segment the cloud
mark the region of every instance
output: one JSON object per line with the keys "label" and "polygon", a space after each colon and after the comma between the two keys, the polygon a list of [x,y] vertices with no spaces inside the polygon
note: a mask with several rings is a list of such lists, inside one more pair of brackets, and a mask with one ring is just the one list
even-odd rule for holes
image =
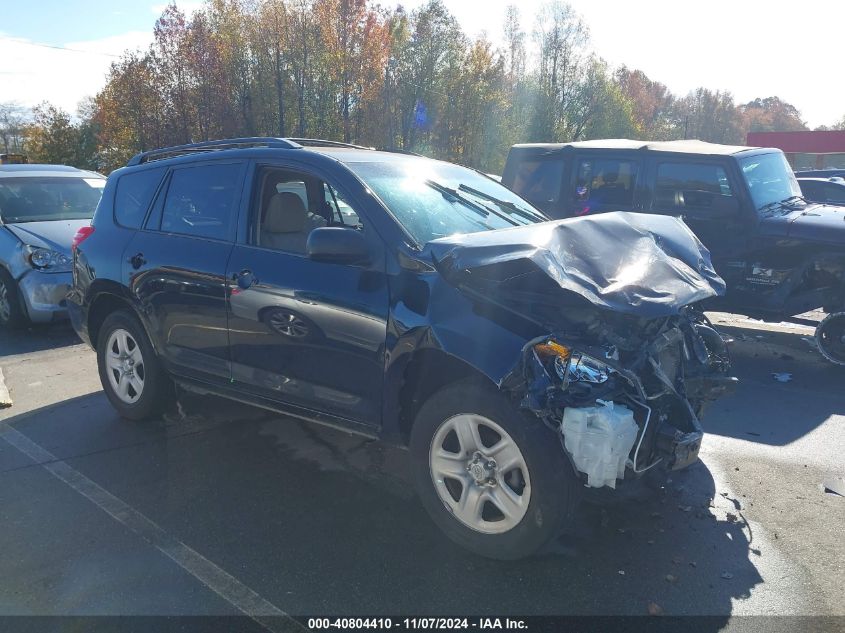
{"label": "cloud", "polygon": [[146,49],[154,39],[151,32],[131,31],[99,39],[63,43],[60,48],[51,47],[28,39],[11,37],[0,32],[0,81],[4,86],[2,100],[15,102],[30,107],[47,100],[73,114],[81,100],[89,96],[93,96],[104,86],[110,66],[127,50]]}

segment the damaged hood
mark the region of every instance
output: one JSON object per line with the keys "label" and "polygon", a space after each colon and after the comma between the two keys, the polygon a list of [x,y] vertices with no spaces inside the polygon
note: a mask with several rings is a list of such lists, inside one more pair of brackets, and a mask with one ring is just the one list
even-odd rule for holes
{"label": "damaged hood", "polygon": [[713,268],[708,250],[683,222],[674,217],[623,212],[613,212],[506,229],[451,236],[429,242],[425,248],[443,275],[452,283],[486,292],[492,283],[501,297],[512,287],[515,291],[523,290],[539,275],[546,277],[562,289],[580,296],[597,307],[648,318],[666,316],[677,313],[682,307],[701,300],[724,294],[725,284]]}

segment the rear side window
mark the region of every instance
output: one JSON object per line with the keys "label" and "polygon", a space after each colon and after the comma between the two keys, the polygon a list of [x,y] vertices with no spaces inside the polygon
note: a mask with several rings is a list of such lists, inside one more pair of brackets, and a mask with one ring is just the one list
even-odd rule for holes
{"label": "rear side window", "polygon": [[633,161],[617,159],[589,159],[576,162],[575,185],[572,195],[572,206],[574,215],[583,215],[598,211],[629,210],[633,207],[634,195],[638,170],[638,164]]}
{"label": "rear side window", "polygon": [[125,174],[119,178],[116,189],[114,212],[115,221],[120,225],[128,228],[137,229],[141,227],[147,211],[166,169],[162,167]]}
{"label": "rear side window", "polygon": [[163,207],[161,223],[161,231],[224,240],[231,239],[232,228],[236,220],[236,205],[241,192],[242,177],[242,165],[237,163],[203,165],[173,170]]}
{"label": "rear side window", "polygon": [[559,157],[525,157],[517,166],[512,187],[513,191],[528,201],[540,205],[557,202],[560,196],[564,168],[563,159]]}
{"label": "rear side window", "polygon": [[721,166],[713,164],[667,163],[658,164],[653,207],[660,210],[679,211],[691,209],[704,210],[710,209],[716,199],[733,195],[725,170]]}

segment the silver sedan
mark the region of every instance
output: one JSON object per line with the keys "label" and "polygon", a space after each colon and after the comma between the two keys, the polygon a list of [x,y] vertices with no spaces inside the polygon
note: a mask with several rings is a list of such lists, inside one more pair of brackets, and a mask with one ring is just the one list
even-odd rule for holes
{"label": "silver sedan", "polygon": [[45,323],[66,317],[65,298],[71,283],[71,243],[78,229],[89,224],[101,196],[106,180],[101,174],[65,166],[19,164],[15,165],[0,165],[0,327],[10,328],[23,326],[29,322]]}

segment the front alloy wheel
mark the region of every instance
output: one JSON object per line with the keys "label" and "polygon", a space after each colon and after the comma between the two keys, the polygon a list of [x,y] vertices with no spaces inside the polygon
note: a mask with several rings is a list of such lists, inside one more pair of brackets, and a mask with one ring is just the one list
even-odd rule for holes
{"label": "front alloy wheel", "polygon": [[523,455],[509,434],[500,426],[486,417],[470,414],[461,414],[450,418],[441,425],[433,439],[430,451],[430,468],[435,487],[441,500],[465,526],[482,533],[493,534],[505,532],[516,527],[526,514],[531,496],[530,475]]}
{"label": "front alloy wheel", "polygon": [[517,405],[490,384],[469,379],[445,386],[425,400],[415,417],[409,443],[416,487],[423,505],[437,526],[454,542],[482,556],[499,559],[515,559],[532,555],[557,536],[579,503],[578,481],[555,433],[540,420],[521,412]]}

